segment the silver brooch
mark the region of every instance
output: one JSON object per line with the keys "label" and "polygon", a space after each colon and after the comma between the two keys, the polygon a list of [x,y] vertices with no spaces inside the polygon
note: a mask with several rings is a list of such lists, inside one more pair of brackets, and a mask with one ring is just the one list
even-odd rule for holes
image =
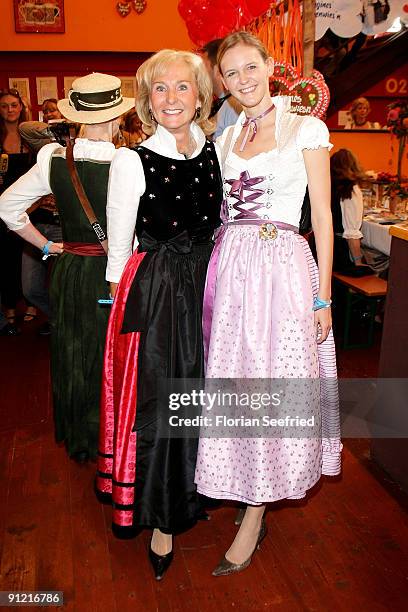
{"label": "silver brooch", "polygon": [[275,240],[278,234],[278,231],[276,226],[272,223],[265,223],[260,226],[259,233],[259,237],[264,240]]}

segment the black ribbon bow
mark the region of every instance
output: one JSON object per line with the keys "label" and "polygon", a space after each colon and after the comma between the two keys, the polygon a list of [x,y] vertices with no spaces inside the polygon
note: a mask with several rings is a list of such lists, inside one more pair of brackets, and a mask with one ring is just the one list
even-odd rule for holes
{"label": "black ribbon bow", "polygon": [[140,238],[138,252],[148,252],[169,250],[175,253],[186,254],[191,252],[192,246],[192,242],[188,232],[185,230],[177,235],[164,241],[159,241],[146,232],[143,232]]}

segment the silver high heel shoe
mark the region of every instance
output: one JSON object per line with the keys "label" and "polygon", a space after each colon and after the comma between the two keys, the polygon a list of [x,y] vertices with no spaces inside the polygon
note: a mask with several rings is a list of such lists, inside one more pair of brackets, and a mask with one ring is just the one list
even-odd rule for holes
{"label": "silver high heel shoe", "polygon": [[215,577],[228,575],[242,571],[248,567],[251,563],[252,557],[255,551],[260,548],[261,543],[267,534],[267,528],[264,518],[262,521],[257,541],[254,549],[249,557],[242,563],[238,564],[231,562],[224,556],[221,561],[211,574]]}

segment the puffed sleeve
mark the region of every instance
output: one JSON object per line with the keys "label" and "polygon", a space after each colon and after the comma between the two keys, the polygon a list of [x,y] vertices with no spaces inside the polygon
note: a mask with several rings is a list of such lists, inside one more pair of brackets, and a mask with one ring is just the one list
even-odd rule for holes
{"label": "puffed sleeve", "polygon": [[106,281],[118,283],[126,264],[137,244],[135,237],[135,230],[139,201],[146,188],[143,166],[137,153],[129,149],[122,147],[115,152],[110,168],[108,188],[107,215],[108,250],[108,261],[106,273]]}
{"label": "puffed sleeve", "polygon": [[5,222],[9,229],[16,231],[23,229],[29,222],[29,218],[25,211],[41,197],[51,193],[49,181],[49,167],[51,157],[56,148],[61,147],[56,143],[51,143],[43,147],[39,152],[37,158],[37,162],[30,170],[4,191],[0,198],[0,218]]}
{"label": "puffed sleeve", "polygon": [[330,138],[328,129],[324,122],[316,117],[308,116],[303,119],[297,135],[297,146],[299,151],[306,149],[328,148],[329,152],[333,146],[328,139]]}
{"label": "puffed sleeve", "polygon": [[345,199],[340,201],[342,214],[343,234],[343,238],[348,239],[360,239],[364,237],[361,230],[363,215],[363,208],[364,208],[362,192],[358,185],[354,185],[350,199]]}

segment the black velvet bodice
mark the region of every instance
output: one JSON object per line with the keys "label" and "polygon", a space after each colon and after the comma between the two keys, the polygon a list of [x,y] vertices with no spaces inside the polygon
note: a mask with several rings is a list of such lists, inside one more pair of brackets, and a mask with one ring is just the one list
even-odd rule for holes
{"label": "black velvet bodice", "polygon": [[158,154],[142,146],[138,146],[135,150],[139,155],[143,166],[146,183],[146,191],[140,199],[136,225],[136,234],[140,242],[145,233],[158,241],[169,240],[186,231],[193,244],[207,243],[211,239],[215,228],[220,225],[220,207],[222,199],[222,181],[214,144],[207,140],[202,150],[197,157],[187,160],[175,160]]}

